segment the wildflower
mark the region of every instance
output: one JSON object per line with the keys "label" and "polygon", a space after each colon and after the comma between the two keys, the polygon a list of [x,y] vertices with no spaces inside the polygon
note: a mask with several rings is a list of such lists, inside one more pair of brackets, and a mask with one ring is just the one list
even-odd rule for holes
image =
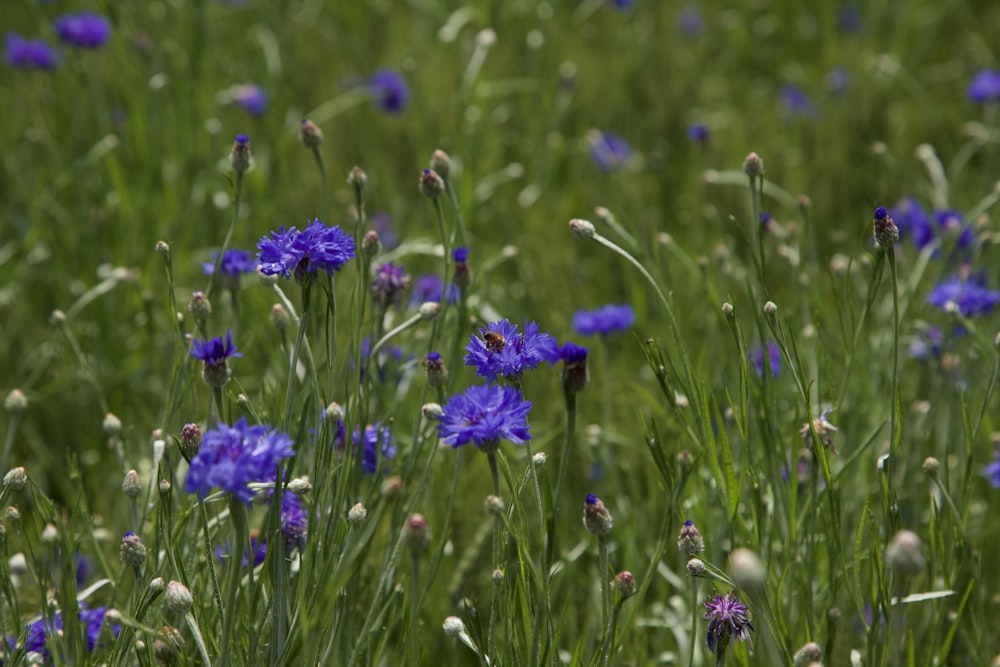
{"label": "wildflower", "polygon": [[908,530],[899,530],[891,539],[885,550],[885,563],[887,568],[894,571],[903,576],[913,576],[919,573],[924,567],[926,562],[921,552],[921,541],[918,535]]}
{"label": "wildflower", "polygon": [[285,542],[286,549],[289,553],[296,548],[301,548],[304,543],[307,534],[308,518],[301,499],[299,495],[286,490],[282,497],[282,506],[280,518],[280,530]]}
{"label": "wildflower", "polygon": [[605,335],[628,329],[635,322],[635,313],[630,305],[624,304],[620,305],[607,305],[593,311],[578,311],[574,314],[572,323],[575,331],[582,335],[600,334]]}
{"label": "wildflower", "polygon": [[[62,636],[63,626],[62,612],[57,612],[51,624],[47,618],[42,618],[25,626],[23,648],[26,653],[31,652],[40,653],[47,661],[50,655],[47,645],[49,638]],[[92,652],[104,643],[100,641],[104,624],[105,616],[108,610],[104,607],[99,607],[94,609],[81,608],[79,618],[86,637],[86,644],[88,652]],[[121,626],[108,622],[113,637],[117,637]],[[19,640],[16,645],[21,645]]]}
{"label": "wildflower", "polygon": [[613,517],[602,501],[595,494],[586,494],[583,516],[583,522],[587,530],[591,533],[599,537],[605,537],[610,533],[613,527]]}
{"label": "wildflower", "polygon": [[689,558],[695,557],[704,551],[704,541],[699,531],[691,520],[686,520],[681,529],[678,539],[678,550]]}
{"label": "wildflower", "polygon": [[422,172],[419,181],[419,187],[422,194],[430,198],[437,198],[444,192],[445,186],[443,179],[434,171],[429,168],[425,168]]}
{"label": "wildflower", "polygon": [[[267,553],[267,544],[259,538],[255,531],[251,531],[249,551],[243,554],[242,563],[242,567],[245,568],[249,566],[250,560],[247,556],[252,556],[253,568],[263,564]],[[227,563],[231,557],[231,545],[227,542],[225,547],[220,546],[215,549],[216,558],[223,563]]]}
{"label": "wildflower", "polygon": [[234,86],[230,90],[230,94],[233,101],[238,105],[254,116],[261,116],[266,111],[267,103],[267,96],[264,90],[260,87],[254,84],[239,84]]}
{"label": "wildflower", "polygon": [[465,290],[469,285],[471,281],[471,271],[468,262],[469,249],[466,247],[458,247],[453,250],[454,270],[453,281],[461,290]]}
{"label": "wildflower", "polygon": [[193,597],[190,590],[180,581],[172,580],[166,586],[165,600],[167,608],[172,612],[179,614],[187,613],[193,605]]}
{"label": "wildflower", "polygon": [[681,10],[678,20],[679,27],[683,35],[689,38],[697,38],[703,33],[704,27],[704,23],[701,15],[696,6],[689,5]]}
{"label": "wildflower", "polygon": [[62,41],[73,46],[84,48],[96,48],[101,46],[109,39],[111,32],[111,25],[107,18],[98,14],[89,12],[82,12],[74,14],[66,14],[56,19],[55,24],[56,33]]}
{"label": "wildflower", "polygon": [[133,469],[128,471],[124,477],[122,484],[122,491],[125,496],[131,500],[136,500],[142,493],[143,487],[141,479],[137,472]]}
{"label": "wildflower", "polygon": [[8,63],[13,67],[53,70],[57,64],[56,52],[45,42],[41,40],[28,40],[15,33],[8,33],[5,38],[5,56]]}
{"label": "wildflower", "polygon": [[798,86],[793,84],[782,86],[779,96],[788,116],[792,117],[813,115],[816,110],[815,104],[805,91]]}
{"label": "wildflower", "polygon": [[368,82],[368,87],[376,105],[384,111],[390,113],[397,113],[403,110],[409,102],[410,92],[404,80],[397,72],[387,69],[382,69],[375,73]]}
{"label": "wildflower", "polygon": [[[257,263],[250,252],[237,249],[228,249],[223,255],[219,268],[220,272],[227,280],[231,278],[237,279],[236,286],[240,275],[256,273]],[[218,252],[212,254],[212,261],[203,263],[202,267],[204,275],[212,275],[218,256]],[[227,286],[231,286],[231,282],[227,282]]]}
{"label": "wildflower", "polygon": [[465,365],[476,367],[477,375],[487,378],[487,382],[493,382],[499,377],[514,379],[521,377],[525,370],[534,368],[540,363],[546,360],[546,355],[552,343],[551,335],[539,332],[539,326],[534,322],[525,322],[523,333],[518,333],[518,327],[505,319],[497,322],[489,323],[486,329],[480,329],[480,336],[472,335],[466,349],[468,353],[464,359]]}
{"label": "wildflower", "polygon": [[555,345],[554,340],[549,347],[546,360],[552,365],[559,361],[563,362],[562,380],[564,388],[571,393],[575,394],[582,390],[588,381],[587,360],[588,348],[568,342],[561,346]]}
{"label": "wildflower", "polygon": [[253,162],[249,139],[246,135],[241,134],[237,134],[230,152],[229,159],[231,166],[237,174],[241,174],[249,170]]}
{"label": "wildflower", "polygon": [[299,127],[299,137],[304,146],[311,149],[317,148],[322,143],[323,137],[323,132],[313,121],[303,118]]}
{"label": "wildflower", "polygon": [[965,317],[986,313],[992,310],[1000,301],[1000,293],[986,288],[983,276],[971,275],[964,280],[957,277],[949,278],[933,288],[927,296],[927,303],[943,310],[947,310],[950,304],[954,304],[960,314]]}
{"label": "wildflower", "polygon": [[250,426],[242,416],[236,423],[231,426],[221,423],[215,428],[205,432],[198,454],[192,459],[185,483],[185,493],[198,493],[200,499],[204,499],[211,489],[218,487],[249,505],[254,494],[248,485],[253,482],[273,481],[278,462],[293,455],[292,441],[289,436],[263,424]]}
{"label": "wildflower", "polygon": [[988,69],[983,69],[976,73],[969,85],[967,93],[970,100],[976,103],[987,103],[1000,101],[1000,72]]}
{"label": "wildflower", "polygon": [[144,562],[147,556],[147,549],[143,544],[140,537],[130,530],[124,534],[120,548],[120,557],[122,561],[126,566],[134,568],[139,568]]}
{"label": "wildflower", "polygon": [[286,230],[282,226],[277,233],[272,231],[270,237],[265,236],[257,243],[258,253],[262,272],[267,275],[279,274],[287,278],[293,277],[302,284],[316,276],[319,269],[326,270],[330,276],[355,256],[354,240],[338,226],[328,227],[317,219],[300,232],[295,226]]}
{"label": "wildflower", "polygon": [[410,305],[420,305],[427,302],[440,302],[443,293],[448,303],[456,303],[460,295],[458,287],[453,283],[449,282],[446,289],[442,289],[442,281],[440,276],[433,274],[424,274],[415,280],[409,301]]}
{"label": "wildflower", "polygon": [[[774,342],[768,341],[767,346],[767,357],[770,370],[772,377],[777,378],[780,372],[781,354],[780,347]],[[748,351],[748,360],[753,363],[758,377],[763,378],[765,369],[764,364],[764,351],[763,347],[758,345]]]}
{"label": "wildflower", "polygon": [[407,520],[404,526],[402,533],[403,542],[412,550],[416,552],[424,550],[430,542],[431,538],[431,534],[429,526],[424,516],[418,513],[413,513]]}
{"label": "wildflower", "polygon": [[884,207],[876,207],[874,214],[874,238],[877,245],[883,248],[891,248],[899,239],[899,233],[898,229]]}
{"label": "wildflower", "polygon": [[230,373],[226,359],[232,357],[242,357],[242,353],[238,352],[232,342],[231,331],[227,329],[225,343],[221,337],[214,338],[204,341],[194,340],[190,354],[194,357],[203,361],[203,380],[212,387],[221,387],[228,381]]}
{"label": "wildflower", "polygon": [[747,606],[738,600],[733,591],[723,596],[717,594],[710,600],[704,603],[706,610],[703,614],[703,619],[709,621],[707,633],[707,644],[710,651],[717,652],[724,652],[734,636],[738,641],[746,641],[752,646],[750,632],[754,629],[747,616],[748,610]]}
{"label": "wildflower", "polygon": [[390,305],[398,305],[401,300],[403,292],[410,286],[410,276],[403,267],[390,262],[377,267],[371,289],[374,294],[375,301],[384,312]]}
{"label": "wildflower", "polygon": [[374,230],[370,230],[365,233],[361,243],[362,255],[368,259],[374,258],[382,249],[382,244],[378,232]]}
{"label": "wildflower", "polygon": [[991,485],[996,488],[1000,489],[1000,449],[998,449],[995,455],[995,459],[983,468],[983,473],[989,480]]}
{"label": "wildflower", "polygon": [[637,588],[634,576],[630,571],[625,570],[620,572],[616,575],[615,582],[616,587],[622,599],[626,599],[637,593]]}
{"label": "wildflower", "polygon": [[508,386],[489,384],[469,387],[464,393],[453,395],[442,408],[443,412],[438,428],[440,438],[453,448],[472,442],[479,448],[487,450],[497,448],[500,440],[504,439],[518,445],[532,438],[528,430],[527,415],[532,405],[530,401],[524,400],[520,391]]}
{"label": "wildflower", "polygon": [[[359,428],[355,428],[353,439],[355,451],[361,443],[361,463],[362,471],[367,474],[375,474],[378,470],[379,459],[386,463],[394,458],[396,452],[396,448],[391,437],[390,426],[382,426],[378,421],[373,425],[367,426],[364,432],[363,443]],[[388,465],[386,465],[382,472],[388,472]]]}
{"label": "wildflower", "polygon": [[590,155],[594,162],[601,171],[610,171],[624,166],[632,154],[632,150],[629,144],[622,138],[613,134],[594,130],[587,136],[590,144]]}
{"label": "wildflower", "polygon": [[814,431],[822,444],[837,455],[837,451],[833,441],[833,435],[838,429],[827,420],[827,416],[832,409],[827,408],[822,411],[821,415],[810,423],[806,423],[800,430],[800,434],[810,448],[813,446],[812,437],[812,432]]}
{"label": "wildflower", "polygon": [[423,362],[427,376],[428,385],[432,387],[440,387],[446,384],[448,376],[447,370],[442,357],[438,352],[432,350],[427,356]]}
{"label": "wildflower", "polygon": [[688,127],[686,133],[687,138],[691,141],[701,143],[703,146],[708,144],[710,136],[710,130],[705,124],[693,124]]}

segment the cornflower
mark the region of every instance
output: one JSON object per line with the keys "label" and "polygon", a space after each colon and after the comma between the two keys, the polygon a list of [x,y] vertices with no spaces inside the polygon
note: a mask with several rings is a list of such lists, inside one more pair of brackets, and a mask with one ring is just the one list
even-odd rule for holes
{"label": "cornflower", "polygon": [[330,276],[355,256],[354,240],[338,226],[328,227],[317,219],[302,231],[292,227],[287,230],[283,227],[260,240],[257,245],[262,274],[269,275],[279,274],[287,278],[294,277],[296,281],[304,284],[316,276],[320,269],[325,270]]}
{"label": "cornflower", "polygon": [[455,448],[471,442],[485,451],[497,448],[501,439],[507,440],[515,444],[521,444],[532,438],[528,430],[527,415],[532,405],[530,401],[524,400],[520,391],[508,386],[490,384],[469,387],[465,392],[451,397],[442,408],[443,412],[438,427],[439,435],[445,443]]}
{"label": "cornflower", "polygon": [[487,382],[493,382],[499,377],[510,380],[515,380],[521,377],[524,371],[535,367],[540,363],[546,360],[554,340],[546,333],[539,333],[539,326],[534,322],[524,322],[524,333],[519,333],[517,326],[505,319],[497,322],[489,323],[486,328],[480,330],[480,336],[472,335],[466,349],[468,353],[464,359],[465,365],[476,367],[477,375],[487,378]]}

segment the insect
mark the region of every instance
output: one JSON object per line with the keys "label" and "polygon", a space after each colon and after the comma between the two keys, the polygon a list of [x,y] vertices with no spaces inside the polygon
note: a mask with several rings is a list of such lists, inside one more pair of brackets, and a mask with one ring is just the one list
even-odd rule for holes
{"label": "insect", "polygon": [[503,350],[506,344],[505,338],[499,333],[487,330],[482,333],[486,348],[493,352],[499,352]]}

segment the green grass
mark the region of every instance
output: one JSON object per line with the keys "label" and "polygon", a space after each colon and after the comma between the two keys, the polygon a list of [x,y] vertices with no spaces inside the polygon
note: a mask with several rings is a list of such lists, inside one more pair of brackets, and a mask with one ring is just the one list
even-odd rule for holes
{"label": "green grass", "polygon": [[[807,641],[820,644],[824,664],[907,665],[988,664],[1000,650],[992,632],[1000,524],[989,511],[999,493],[981,471],[994,457],[997,314],[963,318],[928,305],[929,290],[961,269],[947,237],[940,253],[919,253],[905,233],[892,262],[872,241],[872,211],[912,195],[928,210],[950,207],[967,215],[978,239],[965,264],[999,288],[993,226],[997,156],[996,106],[974,105],[965,94],[974,72],[998,64],[994,44],[1000,9],[990,3],[865,3],[863,33],[839,33],[836,4],[699,2],[705,32],[686,38],[676,26],[682,4],[643,2],[623,13],[597,2],[356,2],[246,3],[174,0],[157,3],[103,3],[114,36],[97,51],[65,50],[52,73],[0,68],[0,389],[23,391],[28,409],[3,417],[8,449],[0,468],[25,467],[30,484],[0,490],[0,505],[17,507],[20,521],[5,517],[0,571],[0,630],[12,637],[41,614],[66,613],[66,631],[49,646],[53,663],[154,664],[153,641],[164,626],[177,627],[185,640],[173,663],[278,664],[568,664],[710,664],[702,602],[736,588],[754,623],[753,650],[740,642],[723,655],[737,665],[786,665]],[[214,289],[207,336],[233,331],[240,352],[218,406],[188,354],[187,333],[202,338],[185,306],[233,221],[236,179],[226,157],[238,132],[251,138],[255,167],[243,176],[231,247],[250,249],[269,231],[319,218],[359,235],[350,168],[364,168],[363,213],[387,213],[402,244],[367,263],[356,257],[335,277],[335,318],[322,281],[311,290],[307,358],[288,382],[298,327],[273,328],[268,315],[280,298],[302,311],[300,286],[281,278],[274,289],[246,276],[237,290]],[[286,478],[310,477],[307,545],[289,562],[273,547],[261,568],[235,573],[206,554],[205,520],[213,548],[238,539],[240,513],[220,496],[201,504],[183,490],[187,467],[177,445],[183,424],[222,418],[283,426],[297,444]],[[590,347],[589,381],[568,418],[558,369],[542,367],[523,376],[537,467],[524,446],[503,443],[496,459],[504,512],[494,520],[482,506],[494,483],[487,455],[443,446],[421,408],[482,381],[459,362],[470,335],[503,316]],[[451,181],[468,238],[473,279],[464,301],[390,339],[404,355],[356,376],[360,340],[400,325],[417,312],[405,306],[378,323],[369,289],[371,269],[392,258],[414,275],[442,272],[440,223],[453,247],[457,213],[444,197],[438,214],[417,183],[435,148],[449,152],[456,166]],[[391,423],[397,451],[385,474],[367,475],[333,448],[328,428],[309,435],[333,400],[346,407],[346,424]],[[574,311],[629,302],[638,316],[630,331],[599,340],[579,337],[570,325]],[[84,602],[119,610],[122,632],[90,655],[74,611],[79,592],[99,581]],[[403,73],[413,98],[402,114],[385,114],[355,88],[383,66]],[[5,9],[5,29],[54,42],[51,24],[63,5],[26,2]],[[623,136],[635,152],[624,168],[603,173],[589,157],[588,135],[594,128]],[[919,535],[925,564],[913,577],[887,566],[886,547],[901,528]],[[706,574],[691,577],[675,542],[687,518],[703,533]],[[826,407],[836,447],[804,452],[801,481],[793,483],[807,424]],[[760,555],[767,580],[736,586],[727,559],[740,546]],[[248,81],[268,91],[268,109],[258,118],[218,93]],[[586,493],[599,495],[615,519],[603,542],[580,522]],[[651,274],[654,286],[620,253],[569,233],[572,218],[586,218]],[[189,618],[168,609],[154,578],[184,581],[194,596]],[[769,340],[781,348],[781,373],[759,377],[746,353]],[[296,134],[303,116],[320,124],[326,180]],[[403,546],[400,531],[415,511],[426,517],[432,539],[424,552]],[[785,84],[799,85],[817,105],[813,116],[789,116],[779,98]],[[140,535],[149,553],[139,569],[121,564],[118,539],[128,529]],[[941,356],[909,356],[909,343],[933,325],[946,332]],[[446,388],[428,388],[419,360],[436,348],[449,366]],[[741,163],[752,150],[764,161],[765,195],[755,200]],[[637,595],[605,601],[606,583],[621,569],[634,573]],[[270,538],[279,517],[254,504],[246,527]],[[134,504],[119,489],[127,470],[137,469],[146,489]],[[824,78],[835,66],[847,69],[851,82],[840,96],[829,93]],[[79,586],[73,577],[75,552],[88,557],[95,571]],[[692,122],[710,126],[707,146],[686,140]],[[752,221],[762,205],[775,221],[762,239]],[[466,634],[452,637],[441,629],[446,616],[462,617]],[[626,235],[601,220],[597,206],[609,208]],[[122,421],[120,434],[101,427],[109,411]],[[368,517],[354,525],[346,515],[360,501]],[[923,470],[930,455],[941,463],[935,477]]]}

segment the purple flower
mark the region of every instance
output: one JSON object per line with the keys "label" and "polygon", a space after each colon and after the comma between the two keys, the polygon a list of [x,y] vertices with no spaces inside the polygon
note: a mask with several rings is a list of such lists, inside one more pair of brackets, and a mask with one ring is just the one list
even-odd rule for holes
{"label": "purple flower", "polygon": [[[777,378],[780,372],[781,364],[781,352],[779,347],[776,343],[769,341],[767,344],[768,360],[772,377]],[[748,353],[748,360],[753,363],[758,377],[764,378],[764,356],[763,347],[758,345],[752,348]]]}
{"label": "purple flower", "polygon": [[215,428],[205,432],[198,454],[192,459],[185,483],[185,493],[198,493],[201,500],[214,488],[219,488],[249,504],[255,493],[249,488],[250,483],[274,481],[278,461],[294,455],[291,437],[265,425],[248,425],[245,416],[231,426],[221,423]]}
{"label": "purple flower", "polygon": [[747,616],[748,608],[731,592],[724,596],[716,595],[710,600],[704,603],[706,610],[703,614],[703,619],[709,621],[707,633],[707,643],[709,650],[714,652],[718,650],[725,651],[733,637],[740,641],[746,641],[752,645],[750,632],[754,629]]}
{"label": "purple flower", "polygon": [[977,103],[995,102],[1000,100],[1000,72],[988,69],[982,69],[973,78],[969,85],[967,93],[970,100]]}
{"label": "purple flower", "polygon": [[628,160],[632,153],[632,149],[624,139],[614,134],[597,131],[593,131],[588,138],[590,145],[590,154],[597,167],[602,171],[610,171],[622,167]]}
{"label": "purple flower", "polygon": [[1000,449],[998,449],[996,453],[996,458],[984,467],[983,472],[984,475],[989,478],[990,484],[994,487],[1000,489]]}
{"label": "purple flower", "polygon": [[539,333],[539,326],[534,322],[525,322],[523,333],[518,333],[518,326],[511,323],[506,318],[497,322],[489,323],[486,329],[480,329],[480,335],[472,335],[466,349],[468,353],[464,358],[465,365],[475,367],[478,376],[486,377],[488,382],[494,382],[498,377],[511,380],[519,378],[525,370],[534,368],[540,363],[547,360],[549,351],[553,342],[551,336],[546,333]]}
{"label": "purple flower", "polygon": [[367,83],[375,102],[382,110],[391,113],[400,113],[407,105],[410,98],[410,92],[403,78],[395,70],[383,69],[375,73]]}
{"label": "purple flower", "polygon": [[227,329],[226,339],[225,341],[220,337],[213,338],[205,341],[194,340],[190,354],[196,358],[200,359],[207,365],[212,365],[225,364],[226,359],[230,357],[243,357],[242,353],[238,352],[232,342],[231,331]]}
{"label": "purple flower", "polygon": [[261,116],[266,111],[267,103],[267,96],[264,90],[255,84],[240,84],[232,87],[231,92],[233,101],[252,115],[255,116]]}
{"label": "purple flower", "polygon": [[262,272],[267,275],[280,274],[287,278],[294,276],[297,281],[304,282],[316,275],[319,269],[325,270],[331,275],[355,256],[354,240],[338,226],[328,227],[316,219],[302,232],[291,226],[287,231],[282,227],[277,232],[272,232],[270,237],[265,236],[257,243],[258,255]]}
{"label": "purple flower", "polygon": [[931,325],[920,331],[911,339],[908,347],[909,355],[913,358],[922,360],[927,358],[928,356],[939,357],[941,353],[943,340],[944,336],[942,330],[938,327]]}
{"label": "purple flower", "polygon": [[396,265],[390,262],[382,265],[376,270],[376,275],[371,288],[377,303],[384,309],[391,304],[398,305],[401,300],[403,292],[409,287],[410,277],[402,266]]}
{"label": "purple flower", "polygon": [[600,334],[605,335],[625,330],[632,326],[635,320],[635,313],[629,304],[613,305],[609,304],[593,311],[578,311],[574,314],[572,323],[575,331],[582,335]]}
{"label": "purple flower", "polygon": [[[223,256],[220,266],[220,271],[223,276],[239,276],[243,274],[254,273],[256,272],[257,263],[250,252],[237,249],[228,249]],[[216,261],[218,257],[218,251],[212,255],[212,261],[203,263],[202,267],[204,275],[212,275]]]}
{"label": "purple flower", "polygon": [[704,145],[708,143],[710,136],[709,128],[703,124],[692,124],[687,129],[686,134],[687,138],[691,141],[700,143]]}
{"label": "purple flower", "polygon": [[[440,302],[442,295],[442,281],[439,275],[431,274],[425,274],[417,278],[414,284],[409,301],[409,305],[418,306],[426,302]],[[445,293],[448,303],[455,303],[458,299],[460,295],[459,289],[453,283],[449,282]]]}
{"label": "purple flower", "polygon": [[[45,618],[41,618],[25,626],[24,651],[40,653],[47,659],[50,655],[47,645],[48,639],[54,636],[62,635],[63,628],[62,612],[56,612],[52,624]],[[93,609],[81,608],[79,617],[86,637],[86,644],[88,652],[93,652],[95,648],[102,646],[100,639],[104,625],[105,607],[100,607]],[[120,625],[110,625],[111,633],[116,638],[120,629]]]}
{"label": "purple flower", "polygon": [[285,541],[286,549],[289,552],[304,545],[307,533],[308,519],[302,500],[299,496],[286,490],[282,495],[281,526],[280,530]]}
{"label": "purple flower", "polygon": [[559,361],[563,362],[562,378],[564,389],[575,394],[582,390],[587,382],[587,366],[588,348],[568,342],[559,347],[553,339],[546,352],[546,361],[553,365]]}
{"label": "purple flower", "polygon": [[934,240],[934,232],[930,218],[915,198],[910,197],[902,199],[892,210],[891,216],[897,226],[901,238],[908,236],[912,238],[915,245],[918,249],[922,249]]}
{"label": "purple flower", "polygon": [[[380,459],[385,465],[382,472],[388,472],[388,462],[392,460],[396,453],[396,448],[392,439],[389,425],[383,426],[377,421],[374,425],[370,425],[365,429],[363,442],[360,442],[361,448],[361,463],[362,471],[367,474],[375,474],[378,470],[378,466]],[[355,428],[352,440],[356,451],[361,439],[359,428]]]}
{"label": "purple flower", "polygon": [[782,87],[779,94],[781,100],[789,117],[800,116],[809,116],[814,114],[816,110],[815,105],[810,97],[800,87],[793,84],[789,84]]}
{"label": "purple flower", "polygon": [[74,14],[66,14],[56,19],[55,26],[56,33],[62,41],[71,45],[84,48],[96,48],[102,45],[109,39],[111,32],[111,25],[107,18],[98,14],[89,12],[82,12]]}
{"label": "purple flower", "polygon": [[452,396],[444,406],[438,429],[443,441],[454,448],[472,442],[478,447],[496,447],[502,438],[516,444],[521,444],[531,439],[528,429],[527,416],[532,404],[521,396],[521,392],[511,387],[493,384],[469,387],[464,393]]}
{"label": "purple flower", "polygon": [[463,263],[467,262],[469,253],[469,249],[466,247],[458,247],[453,250],[453,258],[455,263]]}
{"label": "purple flower", "polygon": [[843,34],[857,34],[863,31],[864,24],[860,9],[855,4],[848,4],[841,7],[838,13],[837,28]]}
{"label": "purple flower", "polygon": [[946,311],[949,303],[954,303],[962,316],[968,317],[989,312],[1000,302],[1000,293],[986,288],[982,276],[973,275],[964,280],[957,277],[949,278],[933,288],[927,298],[928,304]]}
{"label": "purple flower", "polygon": [[704,27],[703,20],[700,13],[696,7],[692,5],[687,5],[681,12],[679,16],[678,23],[682,34],[689,38],[698,38],[703,32]]}
{"label": "purple flower", "polygon": [[57,61],[55,51],[45,42],[41,40],[28,40],[13,32],[6,34],[5,43],[5,54],[7,62],[13,67],[32,68],[46,70],[51,70],[56,67]]}
{"label": "purple flower", "polygon": [[[265,542],[255,537],[251,537],[249,552],[253,558],[253,568],[263,564],[267,553],[267,546]],[[231,557],[232,548],[230,543],[226,543],[225,547],[216,547],[215,552],[217,558],[224,563],[228,563]],[[242,568],[248,567],[248,554],[244,552],[242,560]]]}

